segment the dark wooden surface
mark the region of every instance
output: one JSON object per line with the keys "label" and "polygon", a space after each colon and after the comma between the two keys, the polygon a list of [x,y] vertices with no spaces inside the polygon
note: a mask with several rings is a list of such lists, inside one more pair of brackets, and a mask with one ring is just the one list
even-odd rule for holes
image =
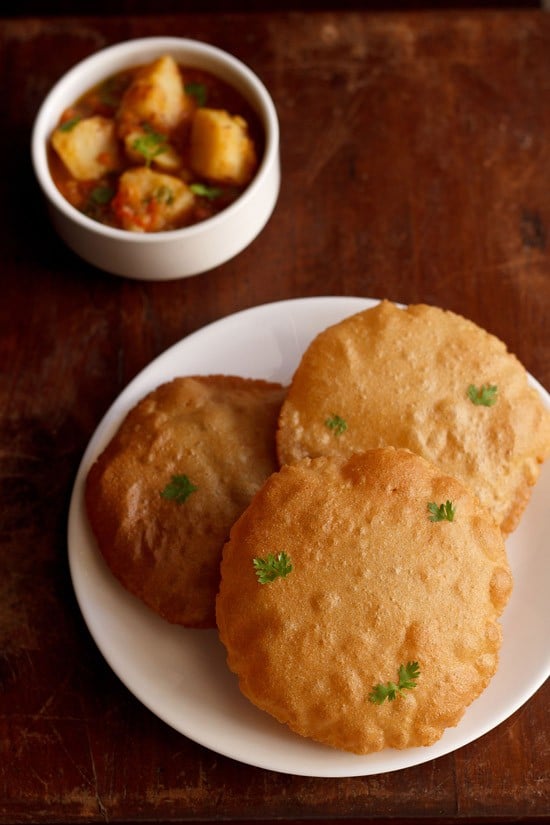
{"label": "dark wooden surface", "polygon": [[3,16],[20,17],[32,15],[45,15],[49,17],[61,15],[79,16],[92,14],[98,16],[131,15],[138,14],[156,16],[161,12],[165,14],[199,13],[277,11],[306,10],[310,11],[331,10],[336,8],[340,10],[397,11],[455,9],[536,9],[544,6],[544,0],[339,0],[260,0],[203,0],[199,3],[195,0],[160,0],[156,3],[146,0],[78,0],[78,4],[72,0],[17,0],[17,2],[5,2],[2,11]]}
{"label": "dark wooden surface", "polygon": [[[67,568],[66,525],[69,496],[79,460],[101,416],[131,378],[168,346],[208,323],[240,309],[280,299],[319,295],[356,295],[435,304],[461,312],[502,338],[544,386],[550,388],[550,16],[536,11],[377,14],[346,12],[125,17],[29,18],[0,20],[2,103],[0,201],[0,823],[238,820],[487,821],[545,821],[550,816],[548,684],[498,728],[453,754],[405,771],[363,778],[311,779],[272,773],[225,759],[176,733],[139,704],[113,674],[93,645],[75,602]],[[35,111],[51,85],[71,64],[104,46],[129,37],[167,33],[196,37],[230,50],[256,70],[271,91],[281,119],[283,184],[275,214],[259,238],[235,260],[203,276],[166,283],[132,282],[96,271],[69,253],[50,228],[29,163],[29,135]]]}

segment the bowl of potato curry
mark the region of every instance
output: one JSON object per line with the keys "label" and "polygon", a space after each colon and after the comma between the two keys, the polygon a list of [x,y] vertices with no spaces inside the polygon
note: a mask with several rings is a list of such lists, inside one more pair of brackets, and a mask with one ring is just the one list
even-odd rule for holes
{"label": "bowl of potato curry", "polygon": [[127,41],[102,50],[73,67],[50,91],[36,116],[32,139],[33,166],[57,231],[73,251],[92,264],[111,273],[137,279],[162,280],[186,277],[210,270],[232,258],[252,242],[266,224],[276,204],[280,183],[279,136],[277,115],[271,97],[258,77],[236,58],[211,45],[181,38],[161,37]]}

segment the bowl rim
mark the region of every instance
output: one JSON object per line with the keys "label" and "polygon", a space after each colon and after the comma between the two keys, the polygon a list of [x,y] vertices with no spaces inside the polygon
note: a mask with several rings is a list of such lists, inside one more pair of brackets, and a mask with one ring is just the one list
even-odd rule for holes
{"label": "bowl rim", "polygon": [[[279,124],[275,105],[265,85],[249,66],[232,54],[210,43],[192,38],[168,36],[136,37],[115,43],[91,54],[76,63],[59,77],[47,92],[36,113],[31,134],[31,156],[34,172],[43,194],[68,219],[73,221],[82,228],[103,237],[127,243],[145,244],[193,237],[212,230],[246,206],[260,188],[274,164],[278,163],[279,147]],[[118,57],[124,60],[126,68],[132,65],[131,58],[136,57],[144,49],[161,54],[171,50],[188,51],[191,59],[199,55],[232,69],[250,89],[254,99],[248,101],[256,110],[263,123],[265,142],[263,156],[259,167],[250,183],[234,202],[218,213],[198,223],[176,229],[147,233],[141,233],[105,225],[88,217],[67,201],[55,185],[49,171],[47,159],[47,145],[51,129],[52,111],[57,112],[57,119],[65,106],[70,105],[70,100],[65,101],[61,106],[57,106],[57,98],[62,98],[65,89],[88,70],[97,71],[105,60],[112,61]],[[99,80],[89,82],[90,87],[96,84]],[[217,74],[213,67],[206,70]],[[185,58],[176,57],[178,62],[182,62]],[[104,76],[110,75],[108,67]]]}

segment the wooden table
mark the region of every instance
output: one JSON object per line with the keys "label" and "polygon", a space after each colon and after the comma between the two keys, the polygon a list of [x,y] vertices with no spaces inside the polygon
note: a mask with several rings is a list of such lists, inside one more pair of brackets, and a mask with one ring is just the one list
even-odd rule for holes
{"label": "wooden table", "polygon": [[[67,565],[66,527],[69,497],[81,455],[104,412],[129,381],[158,354],[193,331],[240,309],[283,299],[321,295],[352,295],[436,304],[460,312],[502,338],[543,385],[550,388],[550,17],[535,11],[473,13],[380,14],[344,12],[0,20],[0,54],[3,79],[0,188],[1,548],[0,563],[0,823],[191,821],[393,821],[538,822],[550,818],[548,683],[499,727],[456,752],[405,770],[367,777],[330,779],[299,777],[252,767],[224,758],[177,733],[139,703],[110,670],[93,643],[75,602]],[[234,53],[258,73],[272,93],[281,119],[283,184],[276,212],[259,238],[236,259],[203,276],[164,283],[134,282],[99,272],[75,257],[51,230],[30,166],[29,135],[36,109],[53,82],[75,62],[102,47],[129,37],[167,33],[207,40]]]}

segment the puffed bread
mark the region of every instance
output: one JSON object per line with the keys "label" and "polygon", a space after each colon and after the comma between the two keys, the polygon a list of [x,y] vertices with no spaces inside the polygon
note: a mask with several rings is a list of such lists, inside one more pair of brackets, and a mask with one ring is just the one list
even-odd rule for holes
{"label": "puffed bread", "polygon": [[[446,472],[470,486],[492,512],[506,535],[516,528],[539,474],[542,461],[550,454],[550,413],[543,405],[537,391],[529,385],[525,369],[504,343],[472,322],[452,312],[422,304],[401,309],[386,300],[375,307],[349,317],[321,332],[311,343],[297,367],[281,412],[276,440],[280,464],[325,454],[343,456],[359,451],[387,445],[406,448],[439,465]],[[491,406],[475,405],[468,396],[469,386],[479,388],[484,384],[497,386],[496,402]],[[336,420],[348,427],[343,431],[333,424]]]}
{"label": "puffed bread", "polygon": [[[192,627],[215,627],[215,597],[218,587],[221,552],[231,526],[270,473],[276,468],[274,436],[276,421],[284,393],[280,384],[231,376],[216,375],[178,378],[155,389],[130,411],[114,437],[89,470],[84,491],[88,514],[99,548],[114,575],[132,593],[168,621]],[[194,489],[181,504],[162,495],[174,477],[186,476]]]}
{"label": "puffed bread", "polygon": [[[217,598],[217,622],[230,669],[237,674],[243,695],[297,733],[336,748],[364,754],[388,747],[401,748],[434,744],[446,728],[457,724],[467,707],[486,688],[497,667],[501,636],[499,619],[513,584],[500,529],[469,489],[428,462],[406,450],[383,448],[345,458],[325,457],[301,460],[271,476],[233,527],[223,553],[220,591]],[[375,685],[397,680],[399,666],[418,661],[420,673],[415,688],[401,691],[395,700],[376,705],[368,699]],[[253,559],[286,553],[293,568],[288,575],[260,585]],[[431,522],[427,504],[451,501],[455,509],[454,521]]]}

